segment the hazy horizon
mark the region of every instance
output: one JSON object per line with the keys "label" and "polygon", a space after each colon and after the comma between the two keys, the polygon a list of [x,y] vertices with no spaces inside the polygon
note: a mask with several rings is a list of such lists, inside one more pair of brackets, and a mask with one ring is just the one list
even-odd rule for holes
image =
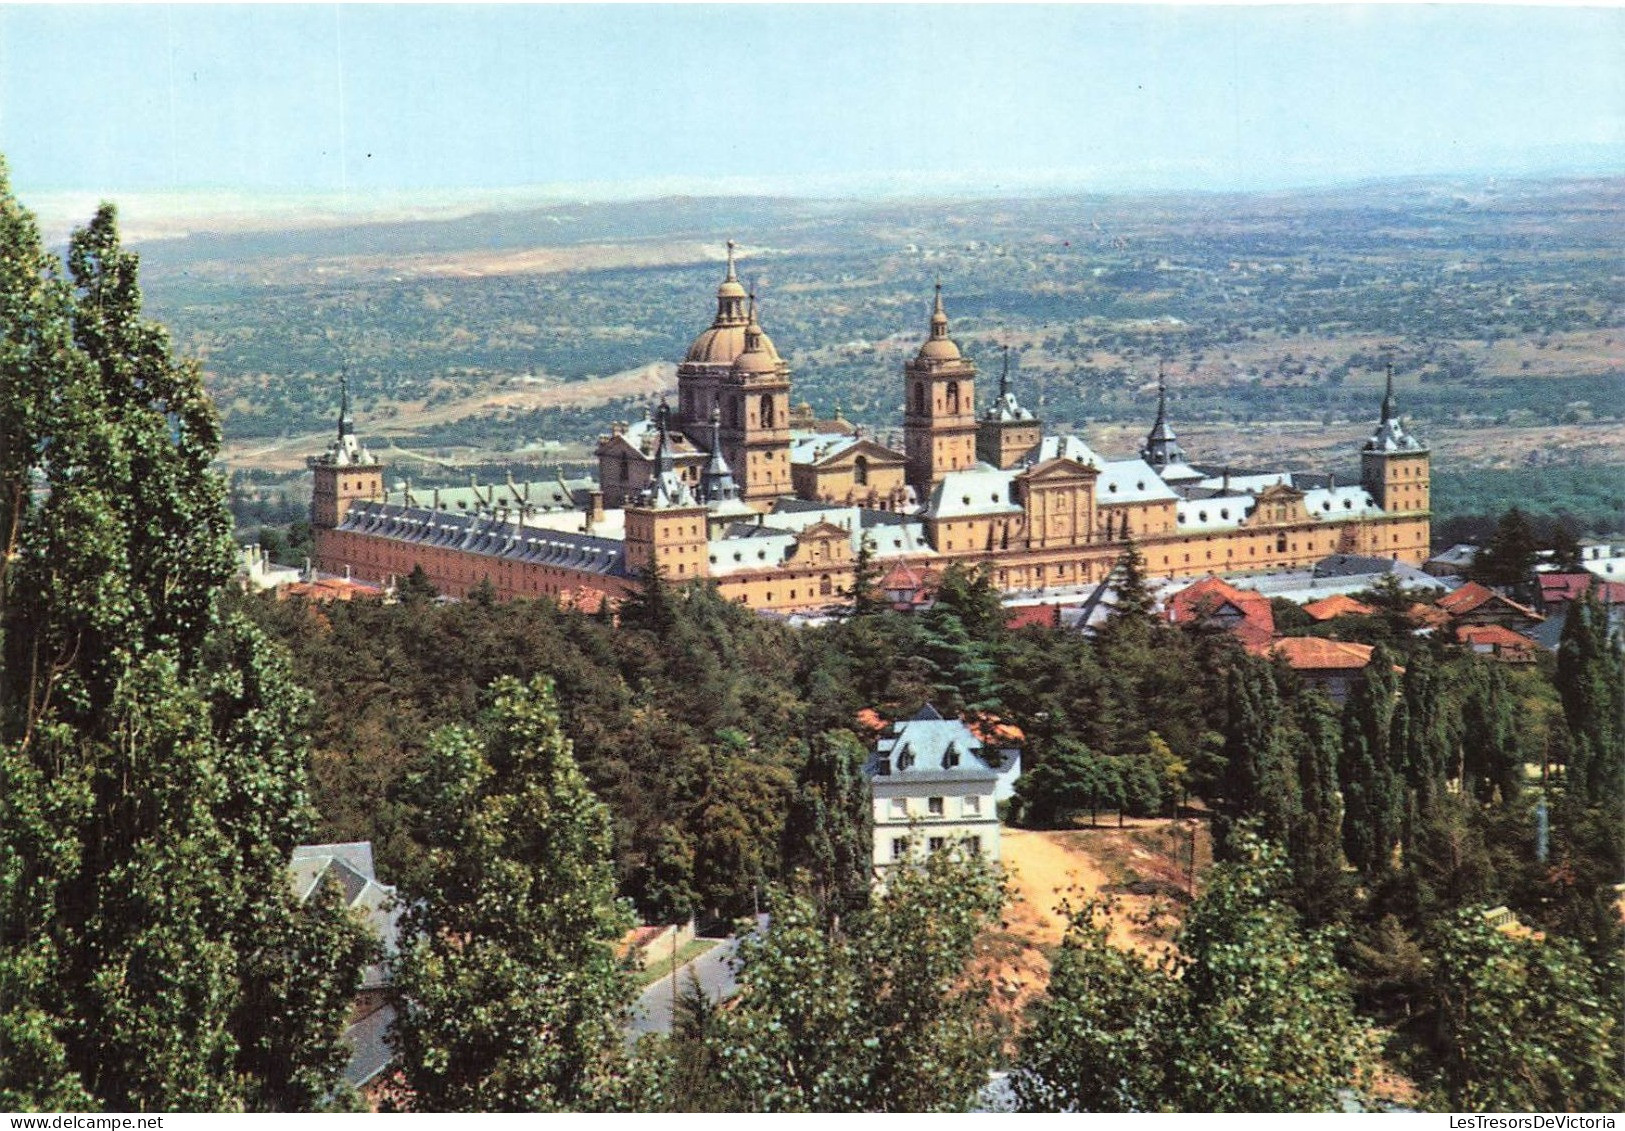
{"label": "hazy horizon", "polygon": [[[1416,177],[1619,174],[1625,160],[1625,9],[1441,6],[1200,7],[1166,6],[139,6],[0,6],[0,147],[20,196],[265,199],[328,196],[342,213],[441,198],[632,199],[670,195],[895,196],[1267,191]],[[94,44],[95,70],[86,78],[85,45]]]}

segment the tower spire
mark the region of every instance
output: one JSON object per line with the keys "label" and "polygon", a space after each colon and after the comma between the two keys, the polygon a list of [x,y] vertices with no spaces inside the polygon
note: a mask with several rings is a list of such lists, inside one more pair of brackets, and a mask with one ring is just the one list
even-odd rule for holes
{"label": "tower spire", "polygon": [[340,377],[341,393],[341,411],[339,420],[338,435],[341,441],[347,436],[353,435],[355,430],[353,416],[351,410],[347,377],[347,372],[341,367]]}
{"label": "tower spire", "polygon": [[727,252],[727,270],[725,282],[737,282],[736,266],[735,261],[735,251],[736,245],[734,240],[730,239],[726,242]]}
{"label": "tower spire", "polygon": [[1393,420],[1395,415],[1393,375],[1393,365],[1390,360],[1386,366],[1386,376],[1385,395],[1382,403],[1380,423],[1386,424]]}
{"label": "tower spire", "polygon": [[948,321],[943,302],[941,283],[939,279],[935,284],[935,292],[933,312],[931,316],[931,330],[930,335],[932,339],[944,339],[948,337]]}
{"label": "tower spire", "polygon": [[1009,366],[1010,348],[1008,344],[1004,344],[1002,348],[1002,367],[999,388],[999,395],[1001,401],[1009,397]]}

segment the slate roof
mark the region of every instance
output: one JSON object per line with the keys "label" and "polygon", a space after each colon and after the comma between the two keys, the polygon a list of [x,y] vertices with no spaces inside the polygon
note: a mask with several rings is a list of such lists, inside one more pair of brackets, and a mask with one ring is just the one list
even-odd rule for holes
{"label": "slate roof", "polygon": [[1012,499],[1011,480],[1020,473],[1019,469],[1001,470],[984,463],[979,463],[970,469],[948,472],[931,492],[927,509],[929,515],[940,519],[992,514],[1015,514],[1023,512],[1021,506]]}
{"label": "slate roof", "polygon": [[1095,490],[1096,503],[1132,503],[1162,501],[1177,501],[1180,497],[1145,460],[1132,459],[1108,462],[1102,468]]}
{"label": "slate roof", "polygon": [[[946,720],[928,703],[912,718],[893,723],[890,736],[880,738],[865,767],[867,776],[912,781],[997,781],[999,774],[984,760],[982,740],[961,720]],[[957,765],[946,764],[957,759]]]}
{"label": "slate roof", "polygon": [[352,504],[338,529],[401,542],[452,549],[525,563],[537,563],[602,575],[626,576],[624,541],[531,526],[490,516],[445,513],[426,508],[364,501]]}
{"label": "slate roof", "polygon": [[[397,944],[399,909],[394,906],[395,887],[378,883],[375,877],[370,841],[345,843],[295,846],[289,862],[289,882],[296,897],[302,902],[311,898],[324,878],[338,885],[345,905],[358,914],[364,923],[383,944],[386,957],[394,952]],[[382,963],[373,963],[363,970],[361,989],[376,989],[388,984],[387,969]]]}

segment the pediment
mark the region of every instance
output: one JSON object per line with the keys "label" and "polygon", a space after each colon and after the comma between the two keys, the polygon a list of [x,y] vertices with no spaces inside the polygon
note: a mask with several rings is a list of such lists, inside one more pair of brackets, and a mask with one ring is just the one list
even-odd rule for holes
{"label": "pediment", "polygon": [[1266,488],[1255,497],[1260,501],[1288,503],[1302,500],[1305,496],[1304,492],[1285,484],[1277,483]]}
{"label": "pediment", "polygon": [[1069,481],[1093,481],[1099,476],[1097,469],[1082,464],[1072,459],[1064,457],[1056,457],[1039,463],[1022,473],[1021,477],[1031,483]]}
{"label": "pediment", "polygon": [[838,469],[852,467],[860,456],[865,457],[871,466],[883,466],[894,465],[900,467],[906,465],[906,456],[867,439],[859,439],[826,457],[814,461],[814,466],[823,469]]}
{"label": "pediment", "polygon": [[797,536],[797,542],[808,542],[832,539],[838,539],[844,541],[849,541],[851,536],[847,530],[827,521],[821,521],[804,528]]}

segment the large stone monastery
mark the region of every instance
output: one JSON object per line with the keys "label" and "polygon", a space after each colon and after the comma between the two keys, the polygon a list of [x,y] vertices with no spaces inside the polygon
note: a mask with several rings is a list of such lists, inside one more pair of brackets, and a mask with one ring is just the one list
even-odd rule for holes
{"label": "large stone monastery", "polygon": [[997,396],[978,409],[977,368],[952,339],[939,286],[925,342],[902,369],[903,451],[879,444],[842,421],[819,422],[792,408],[790,369],[758,321],[754,302],[737,279],[731,244],[713,322],[694,341],[678,370],[678,405],[631,426],[618,426],[597,445],[599,479],[385,493],[384,468],[358,439],[346,396],[335,443],[312,463],[316,567],[385,583],[421,565],[440,592],[460,596],[488,580],[501,598],[546,596],[590,606],[624,597],[657,569],[674,583],[707,578],[728,598],[762,610],[810,610],[841,603],[864,545],[881,572],[901,562],[918,569],[986,565],[1001,590],[1060,594],[1104,580],[1132,539],[1154,575],[1181,576],[1301,567],[1334,553],[1388,557],[1418,566],[1429,553],[1429,452],[1400,425],[1390,380],[1376,430],[1362,447],[1360,483],[1338,484],[1332,475],[1276,471],[1243,473],[1188,462],[1167,419],[1165,392],[1143,449],[1132,459],[1104,459],[1075,436],[1050,436],[1001,378]]}

